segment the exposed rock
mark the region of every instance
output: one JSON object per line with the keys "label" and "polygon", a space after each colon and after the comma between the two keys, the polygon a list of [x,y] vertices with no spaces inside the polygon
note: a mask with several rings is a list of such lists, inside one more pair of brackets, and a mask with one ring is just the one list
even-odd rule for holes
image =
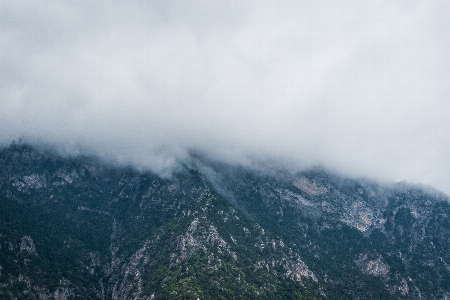
{"label": "exposed rock", "polygon": [[37,255],[36,249],[34,244],[32,238],[28,236],[24,236],[21,240],[19,247],[21,253],[26,253],[32,255]]}
{"label": "exposed rock", "polygon": [[389,266],[383,262],[382,262],[380,258],[375,259],[373,260],[369,260],[367,255],[365,254],[360,254],[356,261],[355,261],[358,266],[364,274],[372,275],[377,276],[383,276],[388,274],[389,272]]}
{"label": "exposed rock", "polygon": [[30,174],[32,175],[23,176],[19,179],[15,179],[12,183],[12,186],[15,186],[19,191],[23,192],[28,190],[29,189],[37,189],[46,188],[47,185],[45,176],[41,174]]}
{"label": "exposed rock", "polygon": [[296,187],[310,195],[311,195],[315,196],[324,194],[328,192],[327,188],[312,180],[306,178],[306,177],[303,176],[298,179],[296,179],[293,183]]}

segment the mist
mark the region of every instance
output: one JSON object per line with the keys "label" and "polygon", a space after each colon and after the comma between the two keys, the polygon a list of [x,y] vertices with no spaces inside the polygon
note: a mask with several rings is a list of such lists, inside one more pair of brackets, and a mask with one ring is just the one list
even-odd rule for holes
{"label": "mist", "polygon": [[297,168],[319,165],[353,175],[397,181],[408,181],[431,185],[450,195],[450,1],[307,0],[301,1],[203,1],[97,1],[93,3],[74,1],[0,1],[0,144],[6,146],[16,139],[51,145],[70,153],[89,153],[163,173],[178,161],[188,159],[191,151],[199,151],[219,160],[237,163],[266,159],[279,160]]}

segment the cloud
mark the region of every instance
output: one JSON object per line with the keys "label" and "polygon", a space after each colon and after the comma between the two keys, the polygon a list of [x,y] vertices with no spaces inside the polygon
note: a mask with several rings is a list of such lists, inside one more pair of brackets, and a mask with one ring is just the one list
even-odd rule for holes
{"label": "cloud", "polygon": [[221,159],[240,162],[253,156],[288,159],[301,166],[320,164],[352,174],[394,180],[406,180],[430,184],[449,193],[450,169],[450,39],[449,2],[436,0],[424,1],[307,1],[141,1],[126,3],[118,1],[86,3],[74,1],[61,2],[3,1],[0,5],[0,141],[5,145],[18,138],[58,145],[69,149],[80,148],[158,171],[166,168],[176,160],[186,158],[190,149],[197,149]]}

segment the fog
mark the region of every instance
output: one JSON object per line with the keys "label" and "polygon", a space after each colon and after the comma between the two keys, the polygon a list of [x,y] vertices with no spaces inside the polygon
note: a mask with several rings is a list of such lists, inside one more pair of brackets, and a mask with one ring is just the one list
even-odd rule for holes
{"label": "fog", "polygon": [[90,153],[164,173],[177,161],[187,159],[192,151],[200,151],[216,159],[239,163],[265,159],[282,161],[298,168],[320,165],[348,174],[397,181],[408,181],[432,185],[450,195],[450,1],[305,0],[301,1],[182,1],[97,1],[93,3],[76,1],[0,1],[0,143],[5,146],[18,139],[54,145],[63,151],[75,153]]}

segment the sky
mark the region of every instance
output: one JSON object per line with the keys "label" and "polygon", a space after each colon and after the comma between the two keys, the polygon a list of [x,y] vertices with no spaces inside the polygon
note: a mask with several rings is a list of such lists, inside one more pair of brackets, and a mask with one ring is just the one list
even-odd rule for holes
{"label": "sky", "polygon": [[14,140],[45,143],[73,153],[91,153],[158,172],[168,171],[179,160],[187,159],[192,151],[201,151],[219,160],[241,163],[256,159],[278,160],[298,168],[320,165],[348,174],[392,181],[406,181],[430,185],[450,194],[450,17],[450,0],[380,0],[208,1],[45,1],[1,0],[0,5],[0,145],[7,146]]}

